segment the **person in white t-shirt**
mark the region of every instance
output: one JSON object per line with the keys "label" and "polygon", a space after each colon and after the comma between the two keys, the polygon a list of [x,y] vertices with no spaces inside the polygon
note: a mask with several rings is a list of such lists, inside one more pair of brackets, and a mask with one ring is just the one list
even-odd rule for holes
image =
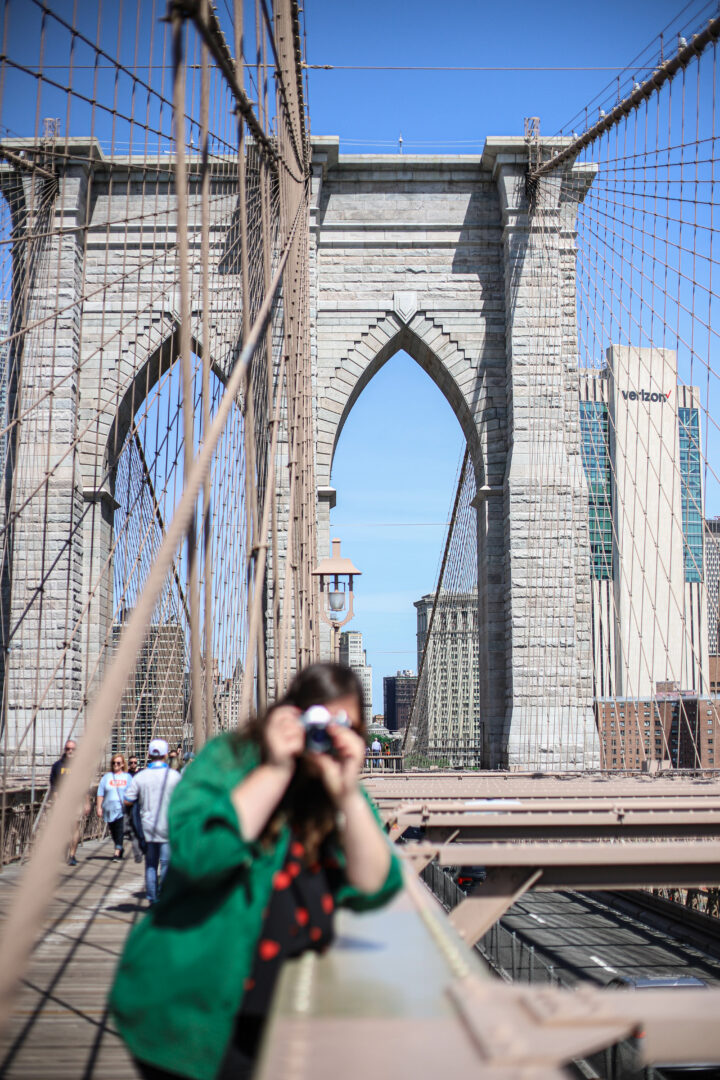
{"label": "person in white t-shirt", "polygon": [[141,823],[146,845],[145,858],[145,878],[147,898],[150,906],[157,902],[161,885],[169,860],[168,825],[168,807],[173,790],[181,778],[179,773],[169,768],[168,760],[169,750],[167,742],[162,739],[153,739],[149,745],[147,767],[135,775],[123,800],[127,808],[138,802]]}
{"label": "person in white t-shirt", "polygon": [[114,860],[121,860],[123,855],[124,811],[124,797],[132,781],[132,776],[128,773],[124,756],[116,753],[111,758],[111,771],[104,774],[99,783],[96,795],[96,808],[98,817],[102,817],[108,825],[115,847]]}
{"label": "person in white t-shirt", "polygon": [[371,748],[374,767],[379,767],[381,764],[380,754],[381,755],[382,746],[376,735],[371,745]]}

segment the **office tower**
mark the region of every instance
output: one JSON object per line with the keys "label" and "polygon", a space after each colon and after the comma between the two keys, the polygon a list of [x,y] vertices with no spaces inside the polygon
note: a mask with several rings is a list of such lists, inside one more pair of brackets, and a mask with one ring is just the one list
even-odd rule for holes
{"label": "office tower", "polygon": [[[170,622],[151,625],[139,654],[133,678],[128,682],[122,698],[118,717],[113,729],[112,750],[126,754],[131,751],[144,758],[151,738],[158,737],[166,739],[170,744],[185,743],[191,738],[189,723],[186,684],[187,667],[186,662],[187,651],[184,628],[178,622]],[[119,639],[123,623],[117,623],[113,628],[115,640]]]}
{"label": "office tower", "polygon": [[[710,657],[716,658],[720,656],[720,518],[717,517],[705,520],[705,586],[707,598],[708,646]],[[717,686],[712,685],[716,680],[710,674],[711,692],[716,692]],[[711,671],[714,665],[711,659]]]}
{"label": "office tower", "polygon": [[580,414],[583,463],[588,484],[591,561],[594,698],[652,699],[658,684],[674,683],[683,691],[702,696],[708,692],[708,622],[705,592],[704,532],[699,391],[694,387],[677,384],[676,354],[672,350],[611,346],[605,367],[580,372]]}
{"label": "office tower", "polygon": [[384,708],[385,724],[389,731],[404,730],[409,722],[417,685],[417,676],[411,670],[399,670],[395,676],[387,676],[383,678]]}
{"label": "office tower", "polygon": [[340,662],[352,668],[358,675],[362,683],[366,709],[369,714],[372,710],[372,667],[367,664],[366,652],[363,646],[363,634],[358,631],[345,631],[340,634],[339,649]]}
{"label": "office tower", "polygon": [[[481,757],[481,736],[479,682],[478,599],[476,592],[462,593],[446,593],[441,591],[431,630],[429,624],[435,598],[435,594],[427,594],[414,604],[417,611],[417,646],[419,678],[418,697],[418,733],[422,751],[430,758],[455,764],[479,765]],[[424,652],[425,664],[421,671]]]}

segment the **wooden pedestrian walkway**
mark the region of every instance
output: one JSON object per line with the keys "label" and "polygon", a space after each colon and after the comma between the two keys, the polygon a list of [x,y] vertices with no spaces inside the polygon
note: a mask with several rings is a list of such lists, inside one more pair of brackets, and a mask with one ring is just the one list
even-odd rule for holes
{"label": "wooden pedestrian walkway", "polygon": [[[78,851],[78,866],[64,871],[29,968],[19,990],[10,1026],[4,1031],[0,1045],[0,1078],[31,1080],[84,1080],[96,1077],[105,1080],[134,1080],[139,1075],[108,1017],[106,999],[112,976],[128,930],[146,909],[143,884],[143,864],[136,865],[131,857],[119,864],[112,861],[113,845],[109,839],[85,843]],[[0,872],[0,916],[5,914],[22,869],[13,865]]]}

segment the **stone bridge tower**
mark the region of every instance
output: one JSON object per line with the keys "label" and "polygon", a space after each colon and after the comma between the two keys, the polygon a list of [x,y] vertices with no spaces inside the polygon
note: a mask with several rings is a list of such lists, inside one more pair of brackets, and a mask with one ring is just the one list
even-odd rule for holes
{"label": "stone bridge tower", "polygon": [[[171,157],[106,157],[96,139],[64,139],[61,152],[51,158],[52,175],[36,173],[23,162],[26,149],[35,152],[35,139],[13,140],[12,159],[0,165],[0,190],[7,204],[15,249],[7,395],[10,411],[26,418],[13,426],[2,487],[2,517],[12,505],[22,508],[2,548],[1,636],[0,675],[14,769],[54,761],[68,736],[82,731],[85,706],[98,684],[113,643],[114,606],[115,482],[117,463],[135,415],[179,356],[180,334],[175,177]],[[211,362],[215,375],[224,382],[237,354],[241,305],[236,213],[237,197],[236,162],[218,161],[211,178],[211,218],[216,272],[208,321],[212,339]],[[199,246],[200,184],[195,179],[189,198],[189,238]],[[199,335],[200,309],[193,307],[192,349],[201,356],[206,346]]]}
{"label": "stone bridge tower", "polygon": [[[574,168],[570,182],[548,182],[539,212],[529,216],[525,195],[527,148],[523,139],[488,139],[482,157],[340,157],[336,138],[314,139],[310,249],[320,537],[328,537],[333,453],[346,418],[366,383],[395,352],[404,348],[434,380],[454,410],[471,450],[477,484],[481,710],[488,766],[589,767],[598,763],[592,700],[587,493],[580,456],[575,318],[574,235],[576,208],[593,176],[587,166]],[[15,270],[11,369],[22,374],[22,410],[32,409],[33,423],[20,426],[8,451],[17,505],[48,477],[45,499],[32,501],[5,549],[2,586],[3,634],[27,608],[14,633],[11,658],[1,671],[8,716],[17,731],[38,731],[31,757],[51,761],[82,712],[100,674],[113,623],[114,461],[142,399],[177,358],[179,347],[174,176],[169,159],[105,158],[97,142],[77,139],[66,145],[66,160],[54,164],[56,179],[44,180],[10,164],[0,165],[0,188],[10,209],[13,237],[30,254]],[[230,256],[237,223],[233,170],[221,161],[211,183],[216,281],[209,320],[214,373],[224,380],[236,356],[240,302],[240,266]],[[191,228],[198,228],[198,194],[190,193]],[[24,140],[14,140],[13,153],[21,161]],[[193,330],[193,350],[201,354],[205,346]],[[11,410],[20,387],[7,386]]]}
{"label": "stone bridge tower", "polygon": [[575,216],[594,173],[590,166],[575,166],[569,182],[549,181],[534,214],[529,215],[525,189],[528,155],[524,138],[488,138],[482,157],[339,156],[336,138],[313,139],[311,254],[316,393],[320,537],[328,538],[330,508],[335,503],[330,473],[336,444],[350,410],[368,381],[393,354],[404,349],[432,378],[451,405],[470,446],[477,484],[481,710],[486,765],[525,768],[592,767],[600,762],[593,714],[587,492],[580,452],[575,311]]}

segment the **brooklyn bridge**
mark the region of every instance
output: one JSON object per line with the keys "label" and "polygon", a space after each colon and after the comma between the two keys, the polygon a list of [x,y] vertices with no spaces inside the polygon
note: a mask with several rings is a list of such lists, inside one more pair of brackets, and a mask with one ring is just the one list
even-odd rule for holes
{"label": "brooklyn bridge", "polygon": [[[208,741],[263,714],[307,663],[339,655],[339,631],[352,617],[359,572],[335,540],[333,462],[346,423],[365,388],[396,354],[409,355],[440,390],[461,428],[465,448],[434,583],[418,616],[418,674],[407,722],[387,757],[367,760],[364,782],[403,865],[405,889],[387,910],[341,915],[336,946],[287,966],[274,997],[256,1075],[262,1078],[434,1074],[449,1064],[486,1077],[666,1076],[691,1062],[720,1077],[720,759],[720,535],[717,187],[718,183],[717,11],[681,15],[588,106],[578,100],[575,126],[548,135],[531,115],[520,132],[486,136],[481,154],[344,153],[339,137],[310,133],[304,14],[296,0],[130,4],[110,37],[99,7],[35,0],[5,5],[0,63],[0,852],[0,1075],[35,1078],[137,1075],[108,1014],[105,998],[128,931],[143,915],[141,868],[110,860],[105,827],[95,810],[97,783],[109,754],[146,756],[157,738],[191,760]],[[53,794],[47,780],[68,739],[77,741],[72,767]],[[66,866],[67,838],[81,820],[78,866]]]}

